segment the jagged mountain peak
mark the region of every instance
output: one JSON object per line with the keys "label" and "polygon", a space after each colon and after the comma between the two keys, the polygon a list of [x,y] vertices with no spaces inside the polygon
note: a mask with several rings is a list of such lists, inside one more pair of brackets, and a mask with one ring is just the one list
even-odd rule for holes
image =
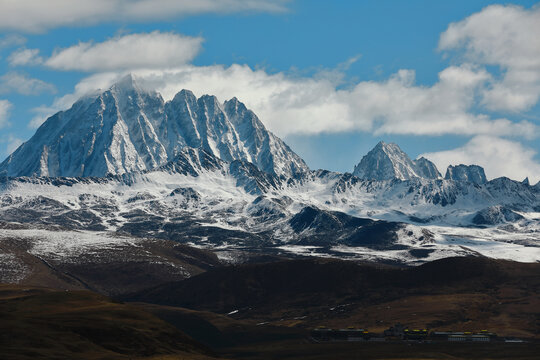
{"label": "jagged mountain peak", "polygon": [[434,163],[424,157],[420,157],[412,162],[416,165],[416,170],[418,175],[424,178],[433,179],[438,179],[443,178],[441,174]]}
{"label": "jagged mountain peak", "polygon": [[177,100],[192,99],[197,99],[193,92],[187,89],[183,89],[174,95],[172,102],[173,101]]}
{"label": "jagged mountain peak", "polygon": [[230,113],[234,112],[239,113],[247,111],[247,110],[246,106],[235,97],[234,97],[230,99],[226,101],[225,100],[224,106],[225,110],[229,113]]}
{"label": "jagged mountain peak", "polygon": [[363,179],[378,180],[387,180],[394,179],[407,180],[420,177],[416,164],[412,161],[406,153],[404,153],[398,145],[394,143],[387,143],[380,141],[368,154],[364,156],[358,165],[354,169],[353,174],[358,177]]}
{"label": "jagged mountain peak", "polygon": [[397,144],[392,142],[388,143],[387,143],[383,141],[379,141],[372,150],[373,151],[380,151],[385,153],[390,156],[399,157],[408,157]]}
{"label": "jagged mountain peak", "polygon": [[374,148],[389,149],[399,149],[401,152],[401,150],[397,144],[392,142],[388,143],[382,140],[378,142]]}
{"label": "jagged mountain peak", "polygon": [[242,104],[237,97],[233,97],[230,99],[225,101],[225,103],[240,104]]}
{"label": "jagged mountain peak", "polygon": [[232,99],[222,105],[214,95],[204,95],[197,99],[190,90],[181,90],[170,102],[165,102],[159,93],[147,90],[138,84],[136,77],[129,74],[96,96],[88,97],[75,103],[70,109],[56,114],[49,118],[29,141],[22,145],[0,165],[0,172],[12,176],[104,176],[110,174],[118,175],[135,171],[151,170],[174,158],[185,147],[200,148],[226,162],[237,160],[252,162],[261,170],[274,175],[289,177],[309,170],[305,162],[288,147],[283,141],[267,130],[253,112],[248,110],[238,99]]}
{"label": "jagged mountain peak", "polygon": [[[393,179],[408,180],[416,178],[433,179],[442,179],[442,176],[434,163],[423,157],[413,160],[396,144],[380,141],[368,154],[364,156],[359,164],[355,166],[353,174],[361,179],[378,180],[389,180]],[[448,167],[444,178],[448,180],[461,181],[477,184],[485,184],[487,180],[484,170],[481,166],[459,164],[461,165],[451,165]],[[527,184],[529,179],[525,179],[522,183]]]}
{"label": "jagged mountain peak", "polygon": [[211,105],[219,107],[221,107],[221,104],[216,96],[207,94],[203,94],[198,100],[202,103]]}

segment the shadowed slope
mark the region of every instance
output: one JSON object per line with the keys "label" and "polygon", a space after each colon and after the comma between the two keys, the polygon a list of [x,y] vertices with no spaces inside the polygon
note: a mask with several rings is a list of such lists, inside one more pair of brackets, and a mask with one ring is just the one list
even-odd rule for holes
{"label": "shadowed slope", "polygon": [[255,322],[268,322],[274,324],[302,326],[328,325],[337,327],[356,326],[382,329],[400,321],[417,326],[428,326],[432,328],[470,328],[474,330],[492,327],[503,333],[532,337],[540,333],[539,325],[534,319],[539,317],[538,309],[540,305],[540,264],[527,264],[483,258],[448,258],[431,262],[414,268],[400,268],[343,261],[318,259],[285,261],[263,264],[244,265],[213,270],[180,282],[161,285],[149,290],[124,297],[131,300],[185,307],[194,309],[226,313],[238,310],[233,316],[238,319],[250,319]]}
{"label": "shadowed slope", "polygon": [[115,303],[100,295],[85,291],[64,292],[41,288],[33,288],[10,285],[0,285],[0,359],[34,359],[38,358],[55,359],[118,359],[149,358],[159,355],[182,355],[182,359],[209,359],[209,351],[189,337],[163,321],[135,306]]}

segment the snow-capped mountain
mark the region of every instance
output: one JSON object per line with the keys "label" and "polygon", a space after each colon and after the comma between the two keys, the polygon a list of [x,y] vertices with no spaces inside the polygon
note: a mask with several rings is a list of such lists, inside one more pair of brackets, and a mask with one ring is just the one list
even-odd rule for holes
{"label": "snow-capped mountain", "polygon": [[[0,259],[16,259],[22,247],[31,254],[41,254],[41,249],[81,231],[88,238],[104,242],[90,248],[100,257],[100,247],[116,248],[115,241],[140,243],[140,239],[159,239],[211,249],[224,261],[238,261],[245,253],[341,257],[416,264],[448,256],[477,254],[523,261],[540,261],[540,186],[503,178],[487,181],[482,167],[461,165],[448,167],[444,180],[433,163],[424,158],[412,160],[395,144],[380,143],[364,157],[351,174],[322,170],[310,171],[302,160],[281,140],[266,130],[255,114],[235,98],[220,104],[215,97],[206,95],[198,99],[185,89],[165,103],[159,94],[142,89],[130,76],[106,91],[80,99],[72,108],[49,118],[30,140],[17,149],[0,167],[0,244],[9,242],[12,253],[0,253]],[[26,230],[20,244],[17,235],[22,222]],[[65,246],[80,246],[76,241]],[[32,237],[32,228],[39,237]]]}
{"label": "snow-capped mountain", "polygon": [[430,161],[424,158],[413,161],[395,143],[386,143],[381,141],[366,155],[362,159],[359,164],[355,166],[353,174],[361,179],[378,180],[388,180],[393,179],[408,180],[414,178],[421,178],[436,179],[441,177],[435,165]]}
{"label": "snow-capped mountain", "polygon": [[49,118],[29,141],[23,144],[0,165],[0,172],[12,176],[97,176],[114,175],[152,169],[164,164],[175,157],[184,147],[200,148],[226,162],[237,160],[251,162],[263,171],[279,176],[292,177],[309,170],[305,162],[280,139],[267,130],[256,115],[235,98],[221,104],[215,96],[204,95],[198,99],[188,90],[181,91],[168,103],[157,92],[144,90],[129,74],[106,91],[80,99],[69,110],[60,112]]}

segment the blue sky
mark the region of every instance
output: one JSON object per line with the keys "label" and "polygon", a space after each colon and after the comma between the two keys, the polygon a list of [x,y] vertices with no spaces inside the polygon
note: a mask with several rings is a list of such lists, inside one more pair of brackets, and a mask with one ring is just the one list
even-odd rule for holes
{"label": "blue sky", "polygon": [[29,139],[41,122],[56,111],[67,108],[76,98],[93,89],[105,88],[126,72],[132,72],[169,97],[181,88],[190,88],[196,95],[215,94],[223,101],[235,95],[254,110],[269,128],[283,138],[313,168],[348,171],[380,140],[397,142],[412,158],[423,154],[435,162],[442,173],[449,163],[477,163],[485,167],[488,177],[508,176],[520,180],[528,175],[534,183],[540,180],[539,134],[540,116],[540,10],[534,1],[406,1],[230,0],[226,1],[98,0],[91,3],[80,0],[62,0],[9,2],[0,0],[0,155],[2,159],[21,142]]}

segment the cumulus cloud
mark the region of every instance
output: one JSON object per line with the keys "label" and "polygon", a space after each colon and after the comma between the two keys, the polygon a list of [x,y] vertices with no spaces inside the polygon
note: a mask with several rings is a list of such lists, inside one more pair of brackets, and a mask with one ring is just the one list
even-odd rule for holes
{"label": "cumulus cloud", "polygon": [[0,100],[0,128],[7,126],[9,123],[8,121],[10,113],[10,109],[12,108],[12,104],[7,100]]}
{"label": "cumulus cloud", "polygon": [[38,79],[28,77],[27,75],[16,72],[10,72],[0,77],[0,93],[7,93],[14,92],[25,95],[38,95],[42,93],[56,93],[56,87],[52,84],[43,81]]}
{"label": "cumulus cloud", "polygon": [[106,21],[142,21],[170,19],[188,15],[207,13],[228,13],[252,11],[267,12],[285,12],[288,0],[140,0],[95,0],[91,1],[83,0],[27,0],[23,1],[0,1],[0,29],[6,29],[30,32],[40,32],[57,27],[90,25]]}
{"label": "cumulus cloud", "polygon": [[469,165],[474,164],[484,167],[486,175],[489,179],[504,176],[510,177],[516,180],[520,181],[528,177],[533,185],[540,180],[540,164],[534,159],[538,152],[524,146],[518,142],[491,136],[476,136],[463,146],[452,150],[430,153],[426,153],[421,155],[434,162],[443,172],[450,165],[465,164]]}
{"label": "cumulus cloud", "polygon": [[39,49],[30,49],[22,48],[15,51],[8,56],[8,61],[11,66],[39,65],[43,62],[43,58],[39,54]]}
{"label": "cumulus cloud", "polygon": [[155,31],[151,33],[131,34],[110,39],[101,43],[83,42],[71,47],[57,51],[45,61],[45,65],[53,69],[64,70],[98,71],[117,70],[146,67],[147,68],[163,68],[177,66],[191,61],[200,50],[203,38],[183,36],[175,33],[164,33]]}
{"label": "cumulus cloud", "polygon": [[500,67],[502,75],[491,83],[482,94],[482,104],[492,110],[523,111],[529,109],[537,103],[540,97],[540,42],[538,38],[540,31],[540,5],[527,10],[519,6],[510,5],[506,6],[498,5],[491,5],[461,21],[451,24],[445,32],[440,35],[439,50],[455,50],[467,61],[482,65],[491,65]]}
{"label": "cumulus cloud", "polygon": [[485,115],[472,112],[475,97],[479,86],[489,79],[490,75],[486,72],[467,65],[449,67],[439,73],[439,81],[431,86],[418,86],[414,84],[415,73],[410,70],[401,70],[384,82],[359,82],[348,95],[354,121],[373,122],[372,130],[377,134],[399,134],[432,135],[454,134],[467,135],[484,134],[534,136],[539,134],[536,126],[526,121],[515,123],[505,119],[492,119]]}

